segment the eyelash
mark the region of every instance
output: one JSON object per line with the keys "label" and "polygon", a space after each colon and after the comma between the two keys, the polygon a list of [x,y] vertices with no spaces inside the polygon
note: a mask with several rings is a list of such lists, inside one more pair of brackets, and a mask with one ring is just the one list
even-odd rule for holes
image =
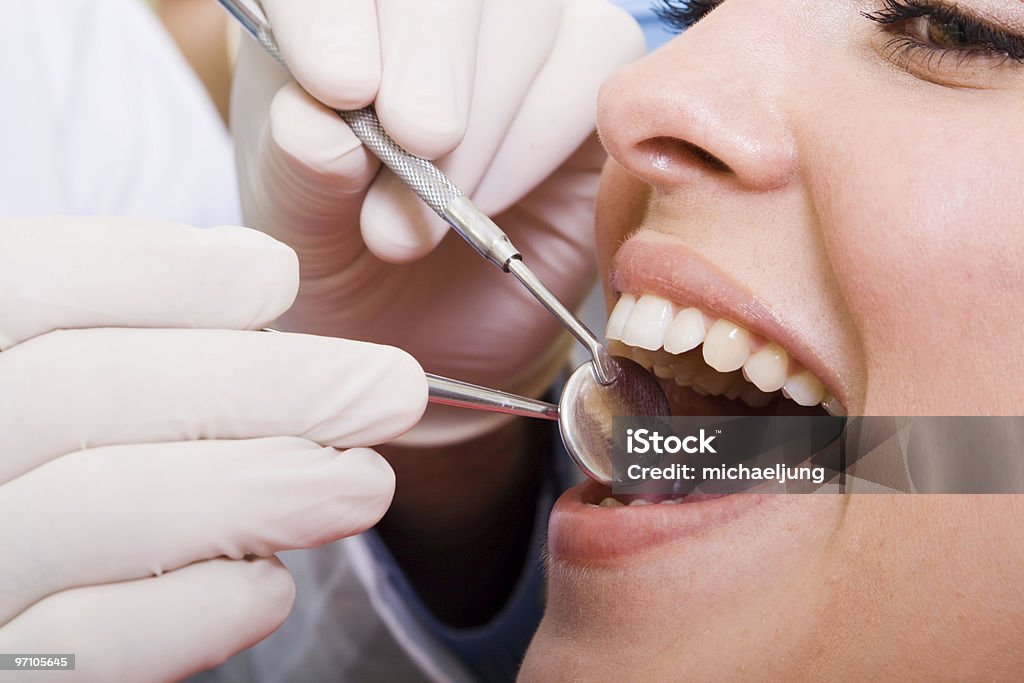
{"label": "eyelash", "polygon": [[[901,63],[913,58],[919,50],[925,50],[926,66],[931,66],[932,59],[938,59],[940,66],[943,59],[948,56],[956,56],[958,66],[974,57],[992,57],[1024,63],[1024,38],[1010,34],[962,13],[955,5],[951,7],[931,4],[922,0],[885,0],[883,9],[872,13],[862,13],[866,18],[875,22],[894,34],[886,47],[891,59]],[[900,24],[922,18],[928,20],[928,31],[938,28],[950,32],[957,45],[949,47],[929,42],[901,28]]]}
{"label": "eyelash", "polygon": [[725,0],[656,0],[654,7],[655,14],[666,28],[675,33],[680,33],[695,24]]}
{"label": "eyelash", "polygon": [[[956,55],[958,65],[975,57],[994,57],[1024,63],[1024,37],[1012,35],[962,13],[956,6],[945,6],[922,0],[884,0],[884,7],[879,11],[862,13],[864,17],[878,24],[894,35],[886,47],[891,59],[904,62],[916,56],[918,50],[926,51],[927,66],[934,58],[941,62],[946,56]],[[666,28],[677,33],[690,28],[721,4],[725,0],[656,0],[654,11]],[[906,31],[900,24],[924,17],[929,23],[929,28],[942,27],[953,30],[961,44],[955,47],[946,47],[926,42]]]}

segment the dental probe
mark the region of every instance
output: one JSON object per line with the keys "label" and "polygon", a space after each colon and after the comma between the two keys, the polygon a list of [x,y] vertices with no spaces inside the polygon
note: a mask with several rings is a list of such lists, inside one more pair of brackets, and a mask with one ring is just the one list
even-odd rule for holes
{"label": "dental probe", "polygon": [[[503,271],[512,273],[573,335],[590,353],[596,378],[601,385],[611,385],[618,377],[618,367],[604,345],[543,283],[522,260],[521,254],[502,230],[483,212],[432,162],[410,154],[390,137],[380,123],[372,105],[356,111],[335,110],[362,142],[436,213],[484,257]],[[267,19],[262,12],[251,7],[243,0],[217,0],[284,69],[288,68]]]}
{"label": "dental probe", "polygon": [[432,374],[426,373],[429,392],[429,402],[431,403],[512,415],[558,421],[559,417],[559,406],[542,401],[523,397],[513,394],[463,382]]}

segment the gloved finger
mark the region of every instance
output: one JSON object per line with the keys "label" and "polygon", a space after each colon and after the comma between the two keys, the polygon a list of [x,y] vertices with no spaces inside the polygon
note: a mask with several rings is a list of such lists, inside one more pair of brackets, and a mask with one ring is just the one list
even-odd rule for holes
{"label": "gloved finger", "polygon": [[366,250],[358,230],[359,214],[365,193],[378,171],[380,163],[361,143],[337,114],[316,100],[293,81],[284,86],[275,96],[271,104],[268,124],[260,134],[257,147],[263,151],[263,160],[253,172],[253,182],[242,184],[244,204],[264,214],[283,209],[287,218],[272,220],[266,231],[293,247],[298,255],[304,280],[308,282],[332,275]]}
{"label": "gloved finger", "polygon": [[366,190],[380,165],[380,161],[366,149],[348,126],[335,112],[316,100],[296,83],[292,82],[284,86],[275,96],[271,104],[269,133],[272,148],[282,155],[282,160],[303,183],[322,189],[323,196],[312,199],[326,204],[325,209],[335,210],[341,208],[339,204]]}
{"label": "gloved finger", "polygon": [[[564,7],[554,48],[518,111],[516,117],[474,195],[474,200],[481,209],[492,215],[505,211],[558,169],[593,134],[596,123],[597,99],[601,85],[614,71],[644,55],[646,42],[641,28],[627,11],[602,0],[571,0]],[[557,127],[549,124],[556,111],[559,123]]]}
{"label": "gloved finger", "polygon": [[30,681],[89,681],[93,683],[132,681],[175,681],[224,662],[228,657],[259,642],[283,623],[294,603],[295,587],[288,570],[275,558],[236,561],[220,559],[198,563],[157,577],[79,588],[62,592],[43,600],[0,629],[0,652],[76,653],[76,671],[33,671]]}
{"label": "gloved finger", "polygon": [[378,0],[378,12],[383,60],[382,80],[375,106],[379,119],[392,138],[415,155],[433,160],[450,152],[460,143],[466,130],[472,101],[483,0],[443,0],[432,2],[417,0]]}
{"label": "gloved finger", "polygon": [[270,436],[300,436],[324,445],[342,448],[378,444],[404,433],[418,421],[426,405],[427,389],[424,373],[413,358],[399,349],[332,338],[290,334],[208,330],[93,329],[56,332],[39,337],[0,354],[0,483],[59,456],[85,448],[119,444],[169,442],[202,439],[240,439]]}
{"label": "gloved finger", "polygon": [[354,449],[342,452],[291,436],[257,440],[205,441],[117,446],[84,450],[56,459],[0,487],[0,537],[5,539],[4,557],[0,561],[0,586],[8,587],[8,595],[0,600],[0,624],[7,621],[38,600],[68,588],[135,579],[174,570],[194,562],[224,556],[237,560],[249,555],[267,557],[279,551],[315,547],[364,531],[378,521],[386,511],[394,493],[394,476],[387,462],[372,450]]}
{"label": "gloved finger", "polygon": [[[552,50],[558,26],[560,4],[546,0],[496,0],[484,4],[479,37],[479,49],[469,121],[461,143],[453,152],[439,161],[438,165],[463,191],[472,196],[502,142],[536,76]],[[361,215],[363,240],[375,255],[387,262],[402,263],[417,260],[433,250],[447,232],[447,224],[422,203],[390,172],[382,171],[366,196]]]}
{"label": "gloved finger", "polygon": [[262,4],[288,67],[297,81],[317,99],[335,109],[349,110],[362,108],[372,102],[377,93],[381,75],[381,52],[378,34],[378,20],[374,0],[263,0]]}
{"label": "gloved finger", "polygon": [[593,251],[595,208],[600,175],[607,155],[594,132],[540,185],[530,191],[512,206],[494,215],[499,224],[504,224],[523,252],[523,258],[543,280],[557,280],[560,273],[579,273],[579,278],[560,280],[566,286],[572,285],[571,289],[557,292],[561,300],[572,309],[579,305],[590,289],[596,272]]}
{"label": "gloved finger", "polygon": [[58,329],[112,326],[150,327],[261,328],[280,316],[293,303],[298,287],[298,264],[294,252],[282,243],[251,229],[229,227],[206,229],[128,218],[68,217],[0,218],[0,350],[6,350],[22,341]]}

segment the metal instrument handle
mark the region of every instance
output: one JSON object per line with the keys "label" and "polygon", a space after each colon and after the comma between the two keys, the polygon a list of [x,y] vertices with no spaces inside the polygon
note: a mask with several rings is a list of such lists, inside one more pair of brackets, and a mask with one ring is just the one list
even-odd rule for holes
{"label": "metal instrument handle", "polygon": [[557,421],[559,417],[559,409],[557,405],[463,382],[428,373],[429,399],[431,403],[513,415]]}

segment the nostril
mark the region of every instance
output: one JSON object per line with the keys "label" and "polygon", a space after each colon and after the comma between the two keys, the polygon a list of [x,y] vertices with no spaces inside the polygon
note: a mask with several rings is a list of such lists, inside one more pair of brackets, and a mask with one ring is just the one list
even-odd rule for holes
{"label": "nostril", "polygon": [[706,150],[698,146],[680,139],[668,137],[658,137],[646,140],[638,145],[640,152],[647,158],[650,165],[660,171],[666,172],[681,166],[699,166],[716,173],[732,173],[733,169],[723,161]]}

